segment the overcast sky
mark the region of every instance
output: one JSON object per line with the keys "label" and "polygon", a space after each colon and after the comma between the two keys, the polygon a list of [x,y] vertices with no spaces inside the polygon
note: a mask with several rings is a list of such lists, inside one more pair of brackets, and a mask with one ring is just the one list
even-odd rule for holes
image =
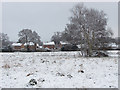
{"label": "overcast sky", "polygon": [[[67,23],[69,23],[69,18],[71,15],[70,9],[75,5],[78,3],[68,2],[47,2],[34,2],[36,3],[30,2],[22,2],[14,3],[16,2],[12,2],[8,3],[8,2],[2,4],[2,29],[3,31],[1,32],[8,34],[9,38],[13,41],[17,41],[18,39],[18,32],[22,30],[23,29],[30,29],[34,30],[41,36],[41,40],[44,41],[50,41],[51,37],[54,33],[54,32],[59,31],[64,31],[64,29]],[[102,10],[107,14],[108,18],[108,24],[112,29],[114,33],[114,37],[117,37],[118,33],[118,6],[117,2],[100,2],[92,3],[94,2],[88,3],[90,2],[85,2],[84,5],[89,8],[94,8],[100,10]]]}

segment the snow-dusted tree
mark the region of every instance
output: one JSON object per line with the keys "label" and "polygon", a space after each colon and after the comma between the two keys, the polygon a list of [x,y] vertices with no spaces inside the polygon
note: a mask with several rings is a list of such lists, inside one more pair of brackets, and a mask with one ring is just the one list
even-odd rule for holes
{"label": "snow-dusted tree", "polygon": [[40,36],[37,34],[39,33],[37,33],[34,31],[33,31],[31,39],[32,42],[37,43],[40,45],[41,43]]}
{"label": "snow-dusted tree", "polygon": [[81,51],[83,55],[88,56],[92,56],[93,50],[96,49],[100,49],[100,48],[105,46],[107,43],[106,37],[110,37],[112,35],[110,27],[108,31],[107,26],[107,19],[106,15],[103,11],[99,11],[95,9],[90,9],[86,8],[83,4],[78,4],[71,10],[73,15],[72,16],[71,18],[70,16],[70,23],[68,24],[67,25],[64,32],[62,36],[68,41],[71,43],[80,44],[81,46]]}
{"label": "snow-dusted tree", "polygon": [[18,35],[19,36],[19,40],[18,41],[22,43],[26,43],[31,42],[40,44],[41,43],[40,38],[40,37],[36,32],[29,29],[24,29],[20,31]]}
{"label": "snow-dusted tree", "polygon": [[55,32],[53,36],[51,37],[51,41],[54,41],[56,43],[54,44],[59,44],[61,40],[61,32]]}
{"label": "snow-dusted tree", "polygon": [[1,33],[0,34],[0,48],[6,48],[11,45],[11,41],[10,43],[9,38],[7,34]]}
{"label": "snow-dusted tree", "polygon": [[19,37],[19,42],[23,43],[27,43],[27,42],[31,41],[32,31],[33,30],[28,29],[24,29],[20,31],[18,35]]}

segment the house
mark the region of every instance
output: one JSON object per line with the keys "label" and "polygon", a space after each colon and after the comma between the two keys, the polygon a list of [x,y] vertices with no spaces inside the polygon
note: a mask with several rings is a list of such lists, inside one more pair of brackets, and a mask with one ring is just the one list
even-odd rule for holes
{"label": "house", "polygon": [[80,49],[81,49],[81,45],[75,45]]}
{"label": "house", "polygon": [[48,43],[43,43],[43,47],[49,49],[54,49],[55,47],[55,43],[53,42],[46,42]]}
{"label": "house", "polygon": [[111,43],[110,42],[109,47],[111,47],[111,49],[118,49],[118,45],[115,43]]}
{"label": "house", "polygon": [[37,47],[37,44],[36,44],[32,42],[27,42],[29,43],[25,43],[24,46],[23,50],[27,51],[27,50],[31,51],[35,51]]}
{"label": "house", "polygon": [[39,46],[37,43],[37,47],[36,50],[39,51],[43,51],[44,47],[43,49],[43,46]]}
{"label": "house", "polygon": [[12,49],[15,51],[21,51],[22,48],[24,48],[24,45],[21,43],[13,43],[12,45]]}
{"label": "house", "polygon": [[27,42],[29,43],[23,43],[25,44],[19,43],[13,43],[12,46],[13,51],[34,51],[38,48],[36,47],[39,47],[39,45],[32,42]]}
{"label": "house", "polygon": [[80,44],[76,45],[79,49],[84,48],[88,48],[83,44]]}
{"label": "house", "polygon": [[69,43],[61,41],[60,42],[59,46],[60,48],[64,47],[64,46],[69,44]]}

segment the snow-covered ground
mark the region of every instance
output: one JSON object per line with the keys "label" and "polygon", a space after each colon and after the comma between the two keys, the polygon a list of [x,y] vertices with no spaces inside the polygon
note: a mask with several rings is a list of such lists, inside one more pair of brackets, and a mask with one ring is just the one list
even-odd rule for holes
{"label": "snow-covered ground", "polygon": [[[26,53],[20,52],[17,52],[13,53],[0,53],[0,58],[2,58],[2,60],[0,60],[0,67],[2,71],[2,77],[0,81],[0,87],[5,88],[117,88],[118,86],[118,57],[114,57],[94,58],[90,58],[80,57],[80,54],[77,52],[36,52]],[[37,82],[37,84],[33,86],[29,85],[29,81],[34,78]]]}

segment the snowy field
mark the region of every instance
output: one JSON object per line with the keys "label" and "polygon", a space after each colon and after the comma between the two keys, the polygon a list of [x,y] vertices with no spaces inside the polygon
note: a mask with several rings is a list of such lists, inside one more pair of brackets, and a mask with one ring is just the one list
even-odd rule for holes
{"label": "snowy field", "polygon": [[[0,60],[0,68],[2,77],[0,81],[0,87],[5,88],[118,88],[118,58],[116,55],[111,57],[97,58],[90,58],[80,57],[80,54],[77,52],[34,52],[28,53],[17,52],[13,53],[0,53],[0,58],[2,58],[2,60]],[[37,84],[32,86],[32,85],[28,84],[31,79],[35,79],[37,82]],[[110,52],[113,53],[117,53],[115,52]]]}

